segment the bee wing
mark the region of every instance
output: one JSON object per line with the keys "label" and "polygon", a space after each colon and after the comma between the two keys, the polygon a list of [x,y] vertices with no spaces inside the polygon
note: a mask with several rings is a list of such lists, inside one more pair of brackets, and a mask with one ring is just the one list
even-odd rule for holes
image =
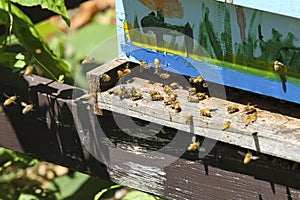
{"label": "bee wing", "polygon": [[28,105],[24,102],[21,102],[21,104],[24,108],[25,107]]}
{"label": "bee wing", "polygon": [[244,157],[246,154],[247,153],[241,152],[243,151],[238,151],[239,154]]}
{"label": "bee wing", "polygon": [[195,134],[192,138],[192,141],[193,143],[196,142],[196,138]]}
{"label": "bee wing", "polygon": [[261,157],[255,156],[252,155],[251,160],[256,160],[260,158]]}
{"label": "bee wing", "polygon": [[5,93],[3,93],[4,97],[9,98],[11,98]]}

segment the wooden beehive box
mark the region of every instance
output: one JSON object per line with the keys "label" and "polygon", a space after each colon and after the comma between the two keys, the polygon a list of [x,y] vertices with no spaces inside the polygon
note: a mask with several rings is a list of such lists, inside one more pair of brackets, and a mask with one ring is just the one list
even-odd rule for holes
{"label": "wooden beehive box", "polygon": [[[299,18],[300,2],[296,0],[288,0],[283,2],[273,1],[248,1],[238,0],[234,1],[218,0],[199,0],[193,1],[177,0],[151,1],[141,0],[116,0],[117,26],[120,58],[138,62],[142,59],[152,66],[154,58],[158,58],[165,69],[184,75],[193,76],[204,74],[206,80],[217,83],[293,102],[300,103],[299,75],[300,67],[300,33]],[[282,65],[273,66],[275,61],[279,61]]]}

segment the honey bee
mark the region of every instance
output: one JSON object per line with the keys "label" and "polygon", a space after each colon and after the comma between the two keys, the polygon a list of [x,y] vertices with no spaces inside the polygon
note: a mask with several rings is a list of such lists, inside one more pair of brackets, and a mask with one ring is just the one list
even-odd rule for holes
{"label": "honey bee", "polygon": [[27,76],[27,75],[31,75],[34,68],[32,65],[28,65],[25,69],[24,75]]}
{"label": "honey bee", "polygon": [[185,119],[185,123],[187,123],[191,121],[193,117],[193,115],[189,113],[189,114],[186,115]]}
{"label": "honey bee", "polygon": [[256,121],[258,116],[257,117],[257,112],[252,112],[254,113],[250,114],[250,118],[252,123]]}
{"label": "honey bee", "polygon": [[151,68],[147,65],[145,60],[140,60],[140,71],[142,71],[144,69],[148,69]]}
{"label": "honey bee", "polygon": [[211,117],[211,109],[202,109],[201,108],[200,113],[202,116]]}
{"label": "honey bee", "polygon": [[188,150],[189,151],[196,151],[200,146],[200,142],[198,141],[196,142],[194,142],[189,145]]}
{"label": "honey bee", "polygon": [[197,90],[195,87],[191,87],[193,88],[189,88],[188,91],[190,95],[192,95],[196,94]]}
{"label": "honey bee", "polygon": [[167,105],[171,105],[173,101],[177,100],[176,99],[173,95],[172,97],[169,97],[165,99],[164,104]]}
{"label": "honey bee", "polygon": [[174,91],[170,90],[167,92],[167,95],[170,97],[176,98],[177,96],[177,95]]}
{"label": "honey bee", "polygon": [[222,130],[224,131],[228,129],[230,127],[231,123],[230,121],[226,121],[223,125],[223,129]]}
{"label": "honey bee", "polygon": [[238,151],[240,155],[244,156],[243,162],[244,164],[248,164],[251,160],[256,160],[260,158],[257,156],[253,156],[251,152],[249,151],[246,153],[239,151]]}
{"label": "honey bee", "polygon": [[131,69],[130,71],[128,64],[124,70],[123,69],[123,74],[126,75],[131,73]]}
{"label": "honey bee", "polygon": [[245,125],[246,126],[248,126],[252,121],[251,116],[250,115],[246,115],[244,119]]}
{"label": "honey bee", "polygon": [[4,106],[8,106],[12,104],[12,103],[16,104],[15,99],[16,101],[17,97],[16,95],[14,96],[10,96],[10,97],[5,94],[2,94],[8,99],[5,100],[3,104]]}
{"label": "honey bee", "polygon": [[96,94],[94,93],[87,93],[89,94],[85,94],[80,98],[88,99],[92,99],[96,97]]}
{"label": "honey bee", "polygon": [[84,64],[89,64],[95,61],[96,60],[92,57],[88,57],[84,59],[81,63],[81,64],[86,65]]}
{"label": "honey bee", "polygon": [[155,70],[154,74],[155,73],[156,74],[160,74],[161,68],[160,62],[156,57],[154,60]]}
{"label": "honey bee", "polygon": [[154,90],[150,90],[149,93],[151,96],[155,95],[160,94],[158,91]]}
{"label": "honey bee", "polygon": [[176,98],[176,100],[172,101],[171,106],[172,109],[176,109],[175,108],[176,103],[180,103],[179,102]]}
{"label": "honey bee", "polygon": [[175,102],[174,108],[177,113],[180,112],[181,112],[181,106],[179,102],[177,102],[176,104]]}
{"label": "honey bee", "polygon": [[198,92],[197,94],[196,92],[196,95],[200,101],[201,100],[206,99],[206,94],[202,92]]}
{"label": "honey bee", "polygon": [[197,103],[199,103],[199,98],[196,96],[191,95],[187,96],[187,98],[188,102]]}
{"label": "honey bee", "polygon": [[204,78],[204,75],[199,75],[201,76],[197,76],[197,77],[193,79],[193,83],[198,84],[202,82]]}
{"label": "honey bee", "polygon": [[138,100],[143,98],[142,94],[134,90],[132,93],[132,99],[133,101]]}
{"label": "honey bee", "polygon": [[248,103],[247,106],[244,107],[244,111],[248,114],[255,112],[256,112],[256,109],[254,105],[250,105],[250,103]]}
{"label": "honey bee", "polygon": [[171,88],[173,89],[177,89],[178,88],[178,84],[176,82],[172,82],[170,85]]}
{"label": "honey bee", "polygon": [[159,76],[161,77],[159,78],[166,79],[170,78],[170,74],[166,73],[161,73]]}
{"label": "honey bee", "polygon": [[165,92],[167,93],[172,90],[171,89],[171,88],[167,85],[166,85],[163,87]]}
{"label": "honey bee", "polygon": [[280,62],[277,60],[274,61],[274,65],[273,68],[274,66],[274,71],[277,72],[281,70],[282,68],[283,70],[284,64]]}
{"label": "honey bee", "polygon": [[229,105],[227,108],[228,113],[230,113],[231,114],[239,111],[239,108],[235,105]]}
{"label": "honey bee", "polygon": [[102,74],[100,78],[100,81],[103,82],[108,82],[112,79],[111,78],[110,76],[106,74]]}
{"label": "honey bee", "polygon": [[152,97],[152,101],[159,101],[164,99],[165,98],[161,95],[159,94],[155,94],[150,97]]}
{"label": "honey bee", "polygon": [[114,92],[111,92],[115,95],[119,96],[121,99],[123,97],[124,93],[123,89],[119,88],[112,91]]}
{"label": "honey bee", "polygon": [[119,70],[117,71],[117,75],[119,79],[123,77],[124,75],[123,71]]}
{"label": "honey bee", "polygon": [[33,104],[26,104],[25,102],[21,102],[21,104],[24,108],[22,111],[23,114],[27,114],[29,112],[33,109]]}

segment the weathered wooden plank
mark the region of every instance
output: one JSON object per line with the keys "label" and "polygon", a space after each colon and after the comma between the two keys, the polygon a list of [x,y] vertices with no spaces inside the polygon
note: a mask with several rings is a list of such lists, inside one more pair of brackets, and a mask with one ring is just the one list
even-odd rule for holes
{"label": "weathered wooden plank", "polygon": [[[111,66],[110,72],[107,67],[99,67],[98,71],[89,72],[88,79],[89,81],[92,74],[98,78],[98,82],[90,82],[90,91],[95,91],[98,95],[98,106],[99,108],[113,111],[160,124],[184,131],[218,140],[271,155],[295,161],[300,162],[300,155],[294,153],[300,150],[300,120],[298,114],[294,110],[299,109],[299,105],[290,103],[282,104],[278,100],[267,98],[242,91],[235,90],[235,92],[229,93],[224,98],[230,98],[230,101],[212,96],[197,103],[188,102],[187,98],[188,94],[187,87],[191,85],[174,73],[168,80],[157,79],[152,70],[140,72],[140,68],[132,63],[131,73],[121,80],[121,84],[117,82],[116,73],[116,69],[124,69],[124,64]],[[164,105],[163,101],[152,101],[149,91],[155,89],[167,99],[167,95],[163,90],[163,84],[169,83],[180,80],[181,88],[174,90],[181,105],[182,111],[178,113],[168,106]],[[112,92],[121,88],[134,88],[143,95],[143,99],[135,101],[131,99],[121,98],[117,95],[113,95]],[[257,106],[258,119],[254,122],[246,126],[244,121],[247,114],[243,110],[246,105],[245,101],[255,103]],[[100,93],[94,90],[95,84],[101,87],[101,83],[99,79],[102,73],[109,73],[113,79],[110,84],[106,83],[105,91]],[[200,109],[203,108],[216,109],[212,112],[211,117],[200,116]],[[241,110],[233,114],[228,114],[227,109],[227,105],[235,105]],[[185,124],[185,118],[188,113],[193,115],[193,123]],[[232,121],[229,130],[222,131],[223,125],[226,120]],[[208,87],[209,92],[213,93],[216,86],[211,84],[212,88],[210,91],[210,83]],[[237,103],[237,101],[244,101],[244,103]],[[267,106],[266,101],[271,104]]]}
{"label": "weathered wooden plank", "polygon": [[[97,116],[92,114],[91,104],[87,101],[79,98],[87,92],[75,87],[57,83],[50,80],[35,76],[24,77],[1,71],[0,76],[0,93],[4,92],[9,95],[18,94],[17,104],[4,108],[4,112],[0,114],[1,127],[0,132],[0,145],[34,156],[40,159],[63,165],[72,169],[81,171],[103,179],[111,180],[117,183],[172,199],[254,199],[260,196],[264,199],[279,199],[290,198],[295,199],[299,198],[300,192],[299,182],[300,178],[298,163],[293,162],[261,154],[259,160],[251,161],[249,165],[244,165],[238,152],[247,150],[236,146],[218,142],[206,157],[201,157],[199,151],[191,152],[186,152],[186,146],[185,142],[189,142],[191,134],[166,127],[153,123],[150,128],[160,132],[150,137],[145,137],[145,132],[130,128],[122,130],[114,119],[122,117],[128,123],[133,119],[127,115],[121,115],[104,110],[103,116]],[[34,110],[26,115],[22,115],[20,101],[33,102]],[[106,166],[96,158],[95,152],[101,154],[107,158]],[[100,124],[102,128],[90,133],[88,131],[93,129],[94,124]],[[135,119],[133,120],[141,126],[146,126],[148,122]],[[180,138],[178,144],[169,145],[176,137]],[[90,122],[79,129],[77,125],[87,121]],[[158,151],[166,146],[171,147],[163,151]],[[180,159],[177,152],[184,152]],[[4,97],[0,94],[0,101],[3,102]],[[200,137],[201,142],[205,139]],[[94,151],[90,151],[93,146]]]}

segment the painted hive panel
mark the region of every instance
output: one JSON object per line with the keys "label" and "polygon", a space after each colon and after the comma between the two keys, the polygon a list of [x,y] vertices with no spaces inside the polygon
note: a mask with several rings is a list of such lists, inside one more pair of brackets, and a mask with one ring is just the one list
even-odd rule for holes
{"label": "painted hive panel", "polygon": [[286,10],[286,14],[280,3],[276,1],[272,9],[265,4],[257,2],[253,5],[241,0],[234,5],[233,3],[227,4],[225,0],[197,0],[193,1],[181,0],[117,0],[117,26],[120,58],[128,59],[135,62],[145,60],[147,64],[155,67],[154,58],[159,59],[162,67],[165,71],[170,71],[189,76],[197,76],[201,74],[205,75],[205,80],[254,92],[294,102],[300,103],[300,19],[296,11],[300,9],[300,3],[293,0],[285,2],[289,8],[293,5],[290,11]]}

